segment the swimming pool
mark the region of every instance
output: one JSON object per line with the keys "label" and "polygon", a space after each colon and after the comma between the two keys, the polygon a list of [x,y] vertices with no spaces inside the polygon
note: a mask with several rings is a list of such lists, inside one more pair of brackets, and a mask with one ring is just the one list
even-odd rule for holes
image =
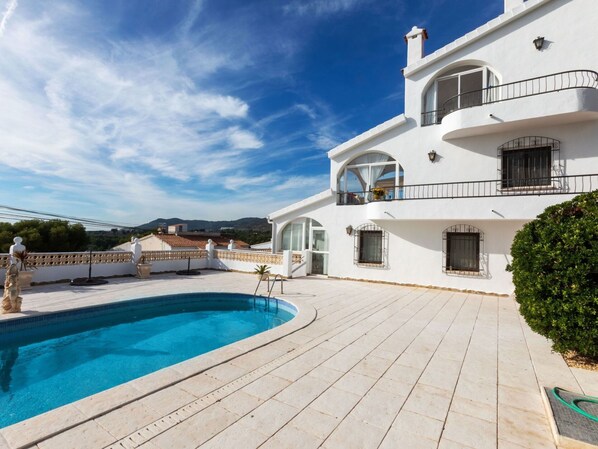
{"label": "swimming pool", "polygon": [[4,427],[158,370],[275,327],[293,318],[297,310],[287,302],[258,298],[255,302],[251,295],[210,293],[197,293],[164,296],[123,302],[0,322],[0,427]]}

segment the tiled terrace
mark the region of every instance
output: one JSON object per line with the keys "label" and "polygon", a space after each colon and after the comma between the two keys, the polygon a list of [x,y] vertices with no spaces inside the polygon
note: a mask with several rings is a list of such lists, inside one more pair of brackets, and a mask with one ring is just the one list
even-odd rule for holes
{"label": "tiled terrace", "polygon": [[[553,385],[588,394],[598,394],[598,373],[568,368],[560,356],[552,353],[546,340],[530,331],[518,314],[516,303],[510,298],[427,289],[313,278],[286,281],[284,299],[316,308],[318,318],[305,328],[192,377],[36,443],[39,449],[134,448],[152,449],[161,448],[323,448],[488,449],[555,448],[538,388]],[[252,293],[256,282],[254,275],[205,271],[201,277],[189,278],[166,275],[154,276],[148,281],[121,279],[100,287],[76,289],[63,285],[41,286],[24,293],[24,310],[48,311],[129,298],[188,291],[226,291]],[[26,447],[37,431],[25,422],[1,430],[0,448]],[[127,403],[127,386],[114,391]]]}

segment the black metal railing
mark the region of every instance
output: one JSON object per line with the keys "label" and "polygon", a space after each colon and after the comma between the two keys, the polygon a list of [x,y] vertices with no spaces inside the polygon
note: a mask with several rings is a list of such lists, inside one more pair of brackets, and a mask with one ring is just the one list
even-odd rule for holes
{"label": "black metal railing", "polygon": [[585,175],[555,176],[539,178],[508,179],[439,183],[407,185],[385,188],[386,195],[374,195],[371,191],[353,192],[337,192],[337,205],[356,205],[379,201],[397,201],[436,199],[475,198],[510,196],[576,194],[588,192],[598,189],[598,174],[583,174]]}
{"label": "black metal railing", "polygon": [[563,90],[591,88],[598,89],[598,73],[591,70],[571,70],[500,85],[492,86],[482,89],[463,93],[452,97],[445,101],[439,109],[422,113],[422,126],[426,126],[441,123],[443,117],[455,111],[472,107],[554,92]]}

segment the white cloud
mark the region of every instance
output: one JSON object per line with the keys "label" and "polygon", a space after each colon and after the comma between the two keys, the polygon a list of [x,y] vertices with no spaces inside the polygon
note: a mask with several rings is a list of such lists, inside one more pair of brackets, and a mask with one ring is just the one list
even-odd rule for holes
{"label": "white cloud", "polygon": [[368,0],[297,0],[284,6],[284,12],[288,14],[296,14],[301,16],[306,15],[324,16],[348,11],[352,10],[363,5]]}
{"label": "white cloud", "polygon": [[9,20],[14,13],[16,9],[18,4],[18,0],[10,0],[7,4],[6,8],[2,17],[0,20],[0,38],[3,35],[6,28],[6,26]]}
{"label": "white cloud", "polygon": [[228,139],[233,148],[238,149],[257,149],[263,147],[264,144],[251,132],[234,127],[229,129],[228,132],[229,132]]}

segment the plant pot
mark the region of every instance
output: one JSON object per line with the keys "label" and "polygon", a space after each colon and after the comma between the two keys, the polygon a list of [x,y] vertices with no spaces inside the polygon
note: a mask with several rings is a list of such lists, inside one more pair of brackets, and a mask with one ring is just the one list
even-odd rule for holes
{"label": "plant pot", "polygon": [[31,288],[31,284],[33,275],[33,271],[30,271],[24,270],[19,272],[19,285],[21,289],[22,290],[26,290]]}
{"label": "plant pot", "polygon": [[269,273],[265,273],[267,274],[262,274],[260,275],[259,273],[257,277],[263,281],[268,280],[269,276]]}
{"label": "plant pot", "polygon": [[137,273],[137,277],[140,279],[146,279],[150,277],[152,265],[151,263],[140,263],[136,265]]}

